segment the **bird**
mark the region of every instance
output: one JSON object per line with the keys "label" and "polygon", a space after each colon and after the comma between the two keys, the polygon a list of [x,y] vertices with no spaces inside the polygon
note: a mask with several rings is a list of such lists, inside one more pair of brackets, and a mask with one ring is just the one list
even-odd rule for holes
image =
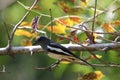
{"label": "bird", "polygon": [[48,38],[44,36],[39,36],[33,43],[33,45],[40,45],[45,52],[47,52],[48,56],[57,60],[65,61],[79,64],[83,64],[91,66],[94,70],[95,69],[94,66],[83,59],[78,57],[65,47],[60,44],[59,44]]}

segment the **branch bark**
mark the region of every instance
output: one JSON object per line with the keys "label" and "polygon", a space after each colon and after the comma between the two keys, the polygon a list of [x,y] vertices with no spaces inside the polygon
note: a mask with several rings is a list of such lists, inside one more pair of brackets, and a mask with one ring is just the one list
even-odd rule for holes
{"label": "branch bark", "polygon": [[[92,44],[85,47],[81,46],[77,44],[62,44],[62,45],[70,50],[75,51],[96,51],[100,50],[101,51],[107,48],[107,50],[116,49],[120,48],[120,43],[105,43],[103,44]],[[21,47],[23,46],[19,47],[17,46],[15,47],[11,47],[11,50],[8,50],[7,47],[1,48],[0,49],[0,55],[16,54],[28,54],[34,52],[34,53],[43,51],[43,49],[39,46],[33,46]]]}

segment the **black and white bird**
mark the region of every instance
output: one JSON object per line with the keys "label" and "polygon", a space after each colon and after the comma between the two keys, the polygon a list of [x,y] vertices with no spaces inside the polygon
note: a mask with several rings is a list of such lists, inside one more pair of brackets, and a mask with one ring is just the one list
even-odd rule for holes
{"label": "black and white bird", "polygon": [[49,54],[47,55],[50,56],[50,57],[58,60],[70,62],[80,64],[85,64],[90,65],[94,70],[94,66],[86,61],[78,57],[71,52],[65,47],[57,43],[56,43],[48,38],[43,36],[41,36],[37,38],[33,44],[34,45],[40,45],[44,51],[45,51]]}

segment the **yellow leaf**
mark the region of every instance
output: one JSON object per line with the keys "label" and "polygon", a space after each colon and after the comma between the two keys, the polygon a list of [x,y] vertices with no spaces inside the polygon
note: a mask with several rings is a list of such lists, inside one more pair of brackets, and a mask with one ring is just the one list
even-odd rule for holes
{"label": "yellow leaf", "polygon": [[110,23],[104,23],[102,27],[104,28],[104,30],[111,33],[116,31]]}
{"label": "yellow leaf", "polygon": [[94,71],[96,72],[91,72],[87,74],[82,77],[82,80],[101,80],[102,77],[104,77],[103,73],[100,71]]}
{"label": "yellow leaf", "polygon": [[[58,34],[66,34],[66,27],[62,25],[58,25],[60,26],[53,26],[53,31],[51,32]],[[51,30],[51,26],[48,26],[47,28],[50,32]]]}
{"label": "yellow leaf", "polygon": [[97,58],[95,57],[99,58],[99,59],[103,57],[100,55],[96,55],[96,57],[92,56],[94,55],[90,55],[89,57],[84,60],[92,60]]}
{"label": "yellow leaf", "polygon": [[32,34],[32,37],[37,38],[38,36],[36,32],[30,34]]}
{"label": "yellow leaf", "polygon": [[81,5],[82,7],[86,7],[88,2],[90,1],[88,0],[80,0],[82,1]]}
{"label": "yellow leaf", "polygon": [[[100,55],[96,55],[96,57],[100,59],[101,58],[103,57]],[[97,59],[92,55],[91,54],[90,59]]]}
{"label": "yellow leaf", "polygon": [[97,76],[95,80],[99,80],[103,77],[104,77],[103,73],[100,71],[96,71],[94,72]]}
{"label": "yellow leaf", "polygon": [[21,23],[20,26],[27,26],[31,27],[31,23],[27,22],[26,23],[25,21]]}
{"label": "yellow leaf", "polygon": [[[31,22],[27,22],[25,21],[21,23],[20,26],[23,27],[27,26],[28,27],[32,27],[32,23]],[[42,27],[40,26],[42,25],[38,24],[38,28]]]}
{"label": "yellow leaf", "polygon": [[[66,26],[62,24],[57,21],[56,20],[56,24],[57,25],[53,26],[53,33],[60,34],[66,34]],[[47,28],[50,32],[51,30],[51,26],[48,26]]]}
{"label": "yellow leaf", "polygon": [[56,25],[63,24],[61,25],[69,26],[73,26],[74,23],[73,22],[70,18],[68,18],[66,19],[57,20],[56,22]]}
{"label": "yellow leaf", "polygon": [[18,29],[17,31],[16,29],[15,35],[19,36],[23,36],[30,37],[33,35],[31,33],[25,30],[22,30]]}
{"label": "yellow leaf", "polygon": [[31,41],[27,39],[27,41],[25,38],[23,41],[22,39],[21,45],[24,46],[31,46],[32,45]]}
{"label": "yellow leaf", "polygon": [[62,60],[61,63],[68,64],[71,62],[65,61],[67,60]]}
{"label": "yellow leaf", "polygon": [[[70,18],[57,20],[55,21],[56,25],[53,26],[53,33],[60,34],[66,34],[66,30],[70,30],[72,29],[68,27],[71,27],[75,24],[79,22],[80,22],[80,18],[76,17],[68,17]],[[51,26],[48,26],[47,28],[50,32],[51,30]]]}

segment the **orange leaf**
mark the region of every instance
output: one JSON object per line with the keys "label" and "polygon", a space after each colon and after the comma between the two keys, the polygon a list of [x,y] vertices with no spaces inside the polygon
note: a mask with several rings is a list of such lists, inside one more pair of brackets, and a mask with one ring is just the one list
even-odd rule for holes
{"label": "orange leaf", "polygon": [[73,40],[76,42],[80,42],[77,36],[75,36],[77,35],[73,36]]}
{"label": "orange leaf", "polygon": [[62,1],[59,2],[59,3],[62,9],[65,13],[69,13],[70,11],[70,9],[67,4]]}
{"label": "orange leaf", "polygon": [[15,35],[19,36],[23,36],[30,37],[33,35],[31,33],[25,30],[22,30],[18,29],[17,31],[16,29]]}
{"label": "orange leaf", "polygon": [[106,30],[104,31],[110,32],[111,32],[111,33],[116,31],[110,23],[104,23],[102,27]]}
{"label": "orange leaf", "polygon": [[116,20],[116,21],[111,24],[113,24],[117,26],[120,26],[120,20]]}
{"label": "orange leaf", "polygon": [[78,23],[79,22],[82,20],[78,17],[69,17],[70,19],[71,20]]}
{"label": "orange leaf", "polygon": [[59,23],[64,25],[68,25],[68,21],[64,19],[59,19],[61,20],[56,20],[56,24]]}
{"label": "orange leaf", "polygon": [[73,21],[68,18],[66,19],[56,20],[56,25],[62,24],[60,25],[71,26],[69,27],[73,26],[74,22],[73,24]]}
{"label": "orange leaf", "polygon": [[75,3],[76,0],[71,0],[71,2]]}
{"label": "orange leaf", "polygon": [[85,3],[86,3],[86,0],[80,0]]}
{"label": "orange leaf", "polygon": [[36,6],[33,7],[33,9],[37,10],[41,10],[43,8],[41,7],[36,5]]}
{"label": "orange leaf", "polygon": [[100,71],[94,71],[96,72],[91,72],[87,74],[82,77],[82,80],[101,80],[102,77],[104,77],[103,73]]}

